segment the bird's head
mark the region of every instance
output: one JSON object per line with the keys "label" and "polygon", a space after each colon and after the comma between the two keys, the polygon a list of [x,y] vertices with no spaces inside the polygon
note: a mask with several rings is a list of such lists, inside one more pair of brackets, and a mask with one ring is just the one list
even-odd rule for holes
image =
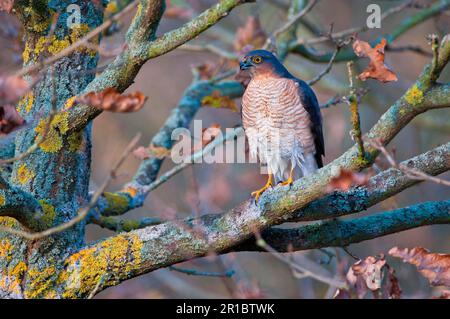
{"label": "bird's head", "polygon": [[241,59],[240,64],[240,70],[249,73],[251,77],[259,75],[263,75],[286,76],[288,72],[275,55],[269,51],[265,50],[254,50],[245,55],[243,59]]}

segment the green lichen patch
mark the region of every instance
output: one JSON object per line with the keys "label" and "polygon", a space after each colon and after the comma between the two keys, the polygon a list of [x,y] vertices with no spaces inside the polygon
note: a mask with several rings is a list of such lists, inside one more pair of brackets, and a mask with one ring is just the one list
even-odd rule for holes
{"label": "green lichen patch", "polygon": [[108,207],[104,210],[106,214],[111,212],[118,211],[125,211],[129,206],[129,198],[124,194],[119,194],[115,193],[105,192],[103,195],[108,203]]}
{"label": "green lichen patch", "polygon": [[45,200],[40,200],[37,202],[39,202],[42,208],[43,212],[43,216],[41,217],[41,221],[46,225],[50,227],[53,223],[56,217],[56,211],[54,207],[46,202]]}
{"label": "green lichen patch", "polygon": [[423,97],[424,94],[422,90],[416,84],[408,90],[405,95],[405,101],[409,104],[413,106],[417,105],[423,102],[424,96]]}

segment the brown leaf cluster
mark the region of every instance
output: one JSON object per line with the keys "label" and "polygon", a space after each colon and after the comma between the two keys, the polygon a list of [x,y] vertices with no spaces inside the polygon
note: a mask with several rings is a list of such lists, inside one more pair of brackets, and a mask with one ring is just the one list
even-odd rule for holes
{"label": "brown leaf cluster", "polygon": [[143,106],[147,98],[139,91],[128,94],[120,94],[116,89],[112,88],[108,88],[100,92],[91,92],[81,96],[77,97],[76,102],[90,105],[106,111],[117,112],[132,112],[140,110]]}
{"label": "brown leaf cluster", "polygon": [[14,5],[15,1],[16,0],[0,0],[0,11],[5,11],[9,13],[10,13]]}
{"label": "brown leaf cluster", "polygon": [[0,106],[0,136],[5,135],[9,133],[19,127],[23,125],[25,122],[21,116],[19,114],[13,105],[7,104],[8,105]]}
{"label": "brown leaf cluster", "polygon": [[386,82],[397,81],[398,79],[395,73],[386,66],[384,62],[385,58],[385,54],[384,49],[387,43],[386,39],[382,39],[380,43],[373,48],[371,47],[369,43],[358,39],[356,39],[353,44],[353,49],[355,53],[358,57],[365,57],[370,59],[368,67],[358,76],[360,80],[365,81],[369,78],[372,78],[384,83]]}
{"label": "brown leaf cluster", "polygon": [[14,103],[30,89],[29,84],[21,77],[13,76],[1,77],[0,75],[0,104]]}
{"label": "brown leaf cluster", "polygon": [[233,43],[235,52],[243,54],[242,50],[245,49],[247,52],[255,48],[261,48],[264,44],[267,38],[267,34],[265,32],[262,28],[258,17],[254,16],[249,16],[244,26],[237,29],[236,35]]}
{"label": "brown leaf cluster", "polygon": [[348,285],[348,289],[339,289],[336,293],[334,299],[348,299],[353,298],[364,299],[370,292],[374,298],[383,298],[396,299],[400,298],[402,291],[393,270],[386,262],[384,255],[382,254],[378,256],[370,256],[353,264],[349,269],[346,276],[346,280]]}
{"label": "brown leaf cluster", "polygon": [[331,192],[336,190],[343,191],[347,191],[353,186],[362,186],[367,184],[371,176],[370,174],[360,173],[355,172],[345,169],[341,168],[339,175],[331,179],[327,186],[327,192]]}
{"label": "brown leaf cluster", "polygon": [[450,287],[450,254],[431,253],[427,249],[420,247],[415,247],[411,249],[406,248],[401,250],[397,247],[390,248],[389,255],[400,258],[405,262],[409,263],[417,267],[418,271],[426,278],[427,278],[432,286],[445,286]]}

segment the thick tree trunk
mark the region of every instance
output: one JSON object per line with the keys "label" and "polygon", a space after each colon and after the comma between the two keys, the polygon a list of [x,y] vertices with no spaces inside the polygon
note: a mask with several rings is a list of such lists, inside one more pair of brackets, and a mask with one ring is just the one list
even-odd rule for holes
{"label": "thick tree trunk", "polygon": [[[43,214],[36,214],[34,220],[27,220],[27,226],[34,232],[69,221],[86,202],[88,191],[91,154],[91,124],[81,132],[68,132],[68,113],[61,113],[53,119],[44,142],[40,144],[39,149],[23,159],[14,163],[10,182],[35,196],[39,201],[43,209]],[[78,223],[76,226],[56,235],[32,242],[0,232],[0,245],[4,248],[0,257],[1,278],[0,283],[0,297],[25,298],[62,297],[57,284],[65,258],[84,245],[84,223]],[[46,129],[46,115],[50,114],[54,104],[58,110],[71,107],[71,98],[78,94],[93,79],[98,58],[96,52],[85,48],[81,48],[68,56],[63,58],[42,73],[43,77],[30,94],[26,95],[18,104],[18,111],[31,126],[17,134],[15,141],[15,155],[25,152]],[[34,7],[17,7],[19,15],[25,27],[26,46],[23,55],[25,65],[36,63],[62,50],[83,36],[102,22],[102,8],[97,8],[93,1],[77,1],[81,11],[81,25],[71,25],[67,23],[70,13],[66,12],[67,7],[72,1],[49,1],[47,11],[47,1],[41,8],[38,1],[32,2]],[[20,227],[13,218],[0,217],[0,223],[5,226]],[[59,16],[55,25],[53,21],[57,16],[58,11]]]}

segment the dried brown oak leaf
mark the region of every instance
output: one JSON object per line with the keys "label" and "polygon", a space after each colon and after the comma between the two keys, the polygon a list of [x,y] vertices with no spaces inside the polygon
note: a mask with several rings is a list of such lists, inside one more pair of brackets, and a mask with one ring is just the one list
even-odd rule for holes
{"label": "dried brown oak leaf", "polygon": [[348,289],[339,289],[334,296],[335,299],[348,299],[354,296],[360,299],[364,298],[368,293],[372,293],[374,297],[379,298],[379,297],[384,298],[396,299],[400,298],[402,292],[397,279],[395,276],[394,271],[386,262],[384,255],[380,254],[378,257],[370,256],[353,264],[349,269],[346,276],[346,280],[348,284]]}
{"label": "dried brown oak leaf", "polygon": [[366,57],[370,59],[368,67],[358,76],[360,80],[365,81],[369,78],[372,78],[384,83],[386,82],[397,81],[398,79],[395,73],[386,66],[384,62],[385,56],[384,49],[387,43],[385,39],[383,39],[373,49],[369,43],[358,39],[356,39],[353,44],[353,49],[355,53],[358,57]]}
{"label": "dried brown oak leaf", "polygon": [[82,103],[90,105],[106,111],[117,112],[132,112],[140,110],[143,106],[147,98],[139,91],[128,94],[120,94],[116,89],[112,88],[108,88],[98,93],[95,92],[91,92],[84,95],[78,97],[76,100],[77,103]]}
{"label": "dried brown oak leaf", "polygon": [[397,247],[392,247],[389,252],[390,256],[401,258],[405,262],[409,263],[417,267],[418,271],[426,278],[427,278],[432,286],[445,286],[450,287],[450,255],[448,254],[431,253],[427,249],[420,247],[415,247],[411,249],[406,248],[401,250]]}
{"label": "dried brown oak leaf", "polygon": [[327,191],[329,192],[337,190],[343,191],[347,191],[353,186],[359,186],[366,185],[371,177],[370,174],[359,173],[353,172],[349,170],[341,168],[339,174],[331,179],[327,186]]}
{"label": "dried brown oak leaf", "polygon": [[250,46],[253,48],[259,48],[263,46],[267,38],[267,36],[265,32],[262,28],[258,17],[252,16],[248,16],[245,26],[237,28],[236,34],[233,45],[236,52],[241,52],[244,48],[248,51]]}

